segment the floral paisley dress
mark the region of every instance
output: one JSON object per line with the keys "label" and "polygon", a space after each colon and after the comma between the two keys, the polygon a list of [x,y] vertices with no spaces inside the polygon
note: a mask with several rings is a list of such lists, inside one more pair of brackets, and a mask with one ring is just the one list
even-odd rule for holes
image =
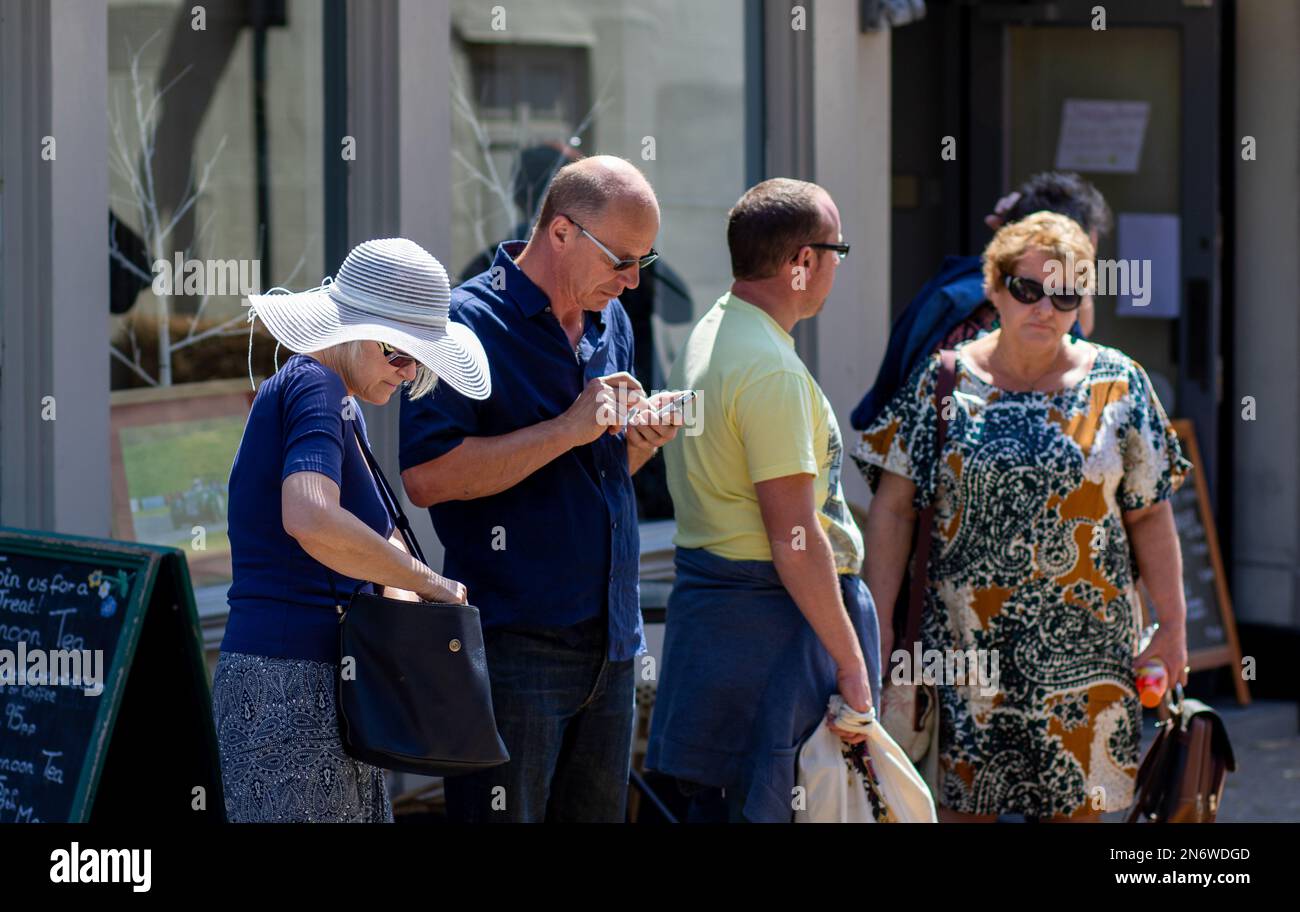
{"label": "floral paisley dress", "polygon": [[995,684],[944,682],[940,687],[940,805],[973,814],[1021,813],[1038,817],[1084,815],[1131,805],[1138,755],[1141,715],[1132,668],[1142,621],[1136,569],[1121,514],[1169,498],[1191,467],[1142,367],[1118,350],[1101,346],[1088,376],[1076,386],[1052,393],[1005,391],[980,379],[967,366],[958,347],[954,407],[940,460],[934,452],[938,418],[933,397],[941,363],[937,354],[919,367],[860,441],[853,455],[874,491],[883,468],[915,482],[917,510],[936,500],[929,582],[921,631],[923,650],[979,650],[997,660]]}

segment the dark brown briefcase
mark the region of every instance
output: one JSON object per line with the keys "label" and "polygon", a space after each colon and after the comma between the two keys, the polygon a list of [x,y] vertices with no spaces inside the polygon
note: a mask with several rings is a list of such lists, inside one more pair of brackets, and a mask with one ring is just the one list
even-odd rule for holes
{"label": "dark brown briefcase", "polygon": [[1203,702],[1183,698],[1181,686],[1175,686],[1176,697],[1170,700],[1170,717],[1159,724],[1161,728],[1138,768],[1135,786],[1135,801],[1126,822],[1189,823],[1210,823],[1216,821],[1227,773],[1235,770],[1235,760],[1224,723],[1215,711]]}

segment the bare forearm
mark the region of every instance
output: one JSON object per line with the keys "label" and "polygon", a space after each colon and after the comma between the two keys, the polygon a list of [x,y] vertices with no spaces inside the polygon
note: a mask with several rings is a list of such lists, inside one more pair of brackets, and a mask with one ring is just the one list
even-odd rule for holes
{"label": "bare forearm", "polygon": [[1162,626],[1183,625],[1186,612],[1181,553],[1171,507],[1165,502],[1136,521],[1126,521],[1127,534],[1136,558],[1139,572],[1153,601],[1156,617]]}
{"label": "bare forearm", "polygon": [[840,669],[855,669],[863,660],[860,642],[844,607],[832,550],[826,534],[814,517],[805,528],[804,540],[805,548],[796,548],[799,539],[771,541],[773,561],[782,583]]}
{"label": "bare forearm", "polygon": [[915,517],[905,517],[882,508],[869,510],[865,526],[865,581],[875,603],[882,636],[882,643],[892,649],[893,613],[905,574],[911,546]]}
{"label": "bare forearm", "polygon": [[[419,597],[414,591],[389,586],[385,586],[383,592],[384,597],[410,601],[418,601]],[[395,529],[388,541],[391,545],[405,554],[410,554],[399,531]]]}
{"label": "bare forearm", "polygon": [[349,511],[341,508],[315,510],[309,527],[295,536],[302,549],[319,562],[342,576],[370,581],[380,585],[414,592],[425,589],[434,573],[405,551],[386,540]]}
{"label": "bare forearm", "polygon": [[552,419],[507,434],[490,437],[469,437],[444,456],[406,470],[402,476],[408,495],[416,506],[426,507],[441,502],[482,498],[507,490],[573,447],[573,440],[566,424],[560,419]]}

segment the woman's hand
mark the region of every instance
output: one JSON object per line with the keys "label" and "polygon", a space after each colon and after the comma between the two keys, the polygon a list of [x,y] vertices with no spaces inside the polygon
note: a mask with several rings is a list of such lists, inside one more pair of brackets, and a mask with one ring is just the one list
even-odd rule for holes
{"label": "woman's hand", "polygon": [[1171,688],[1176,684],[1187,685],[1187,654],[1185,624],[1180,622],[1168,624],[1161,622],[1146,649],[1139,654],[1134,661],[1135,670],[1150,659],[1159,659],[1164,665],[1168,673],[1168,681]]}
{"label": "woman's hand", "polygon": [[447,604],[467,604],[467,590],[463,583],[448,579],[430,570],[428,583],[416,592],[424,601]]}

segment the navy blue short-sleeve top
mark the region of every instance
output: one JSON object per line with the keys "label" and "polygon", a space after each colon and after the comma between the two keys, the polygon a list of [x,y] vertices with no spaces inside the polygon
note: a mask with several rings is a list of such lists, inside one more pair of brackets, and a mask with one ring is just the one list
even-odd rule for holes
{"label": "navy blue short-sleeve top", "polygon": [[[230,613],[221,650],[274,657],[338,662],[337,612],[330,586],[330,570],[313,558],[284,530],[281,503],[281,481],[298,472],[309,471],[324,475],[340,486],[340,505],[386,539],[392,534],[392,524],[348,422],[354,419],[364,440],[365,420],[337,372],[306,355],[295,354],[257,391],[232,468],[229,484],[228,527],[234,577],[228,593]],[[336,589],[345,600],[361,581],[334,574]]]}

